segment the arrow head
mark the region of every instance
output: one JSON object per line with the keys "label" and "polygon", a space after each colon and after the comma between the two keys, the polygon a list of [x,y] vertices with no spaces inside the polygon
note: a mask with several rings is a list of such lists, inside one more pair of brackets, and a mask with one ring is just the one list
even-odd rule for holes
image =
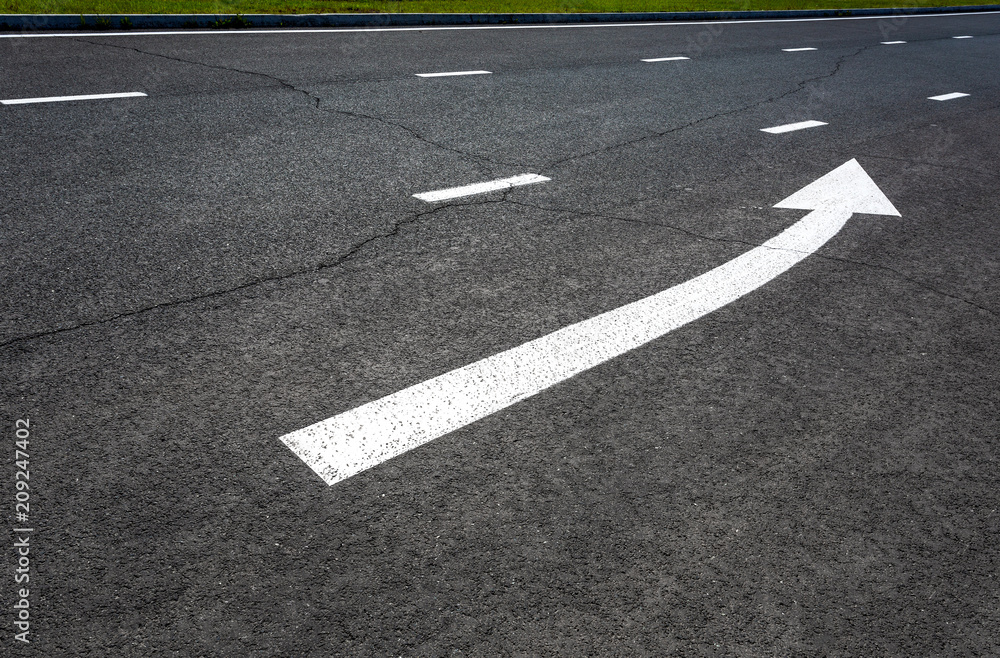
{"label": "arrow head", "polygon": [[807,210],[816,210],[822,208],[835,208],[853,213],[896,216],[902,216],[863,169],[856,160],[852,159],[778,203],[773,207]]}

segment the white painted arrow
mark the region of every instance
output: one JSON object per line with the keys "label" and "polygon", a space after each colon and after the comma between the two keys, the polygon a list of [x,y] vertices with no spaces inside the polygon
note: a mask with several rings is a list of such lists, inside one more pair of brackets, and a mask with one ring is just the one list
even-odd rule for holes
{"label": "white painted arrow", "polygon": [[281,437],[282,441],[322,478],[331,485],[536,394],[560,382],[651,341],[728,304],[767,283],[819,249],[842,228],[853,213],[901,216],[859,164],[853,159],[774,206],[813,211],[769,241],[724,264],[689,281],[431,379]]}

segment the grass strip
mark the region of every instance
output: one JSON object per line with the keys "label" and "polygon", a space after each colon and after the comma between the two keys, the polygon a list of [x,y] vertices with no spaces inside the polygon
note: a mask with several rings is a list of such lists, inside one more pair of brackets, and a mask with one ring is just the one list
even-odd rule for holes
{"label": "grass strip", "polygon": [[334,13],[566,13],[789,10],[806,9],[909,8],[992,4],[998,1],[950,0],[0,0],[0,14],[311,14]]}

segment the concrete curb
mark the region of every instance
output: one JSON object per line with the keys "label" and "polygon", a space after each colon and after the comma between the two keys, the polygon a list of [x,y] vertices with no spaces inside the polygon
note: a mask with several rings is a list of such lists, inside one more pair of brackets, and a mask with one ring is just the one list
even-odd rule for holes
{"label": "concrete curb", "polygon": [[649,12],[642,13],[456,14],[410,14],[406,13],[366,14],[316,14],[294,15],[260,14],[237,15],[229,14],[186,14],[86,15],[64,14],[42,15],[0,15],[0,31],[86,30],[159,29],[191,29],[362,27],[485,25],[502,24],[551,24],[735,20],[885,16],[1000,11],[1000,5],[973,5],[975,6],[768,11]]}

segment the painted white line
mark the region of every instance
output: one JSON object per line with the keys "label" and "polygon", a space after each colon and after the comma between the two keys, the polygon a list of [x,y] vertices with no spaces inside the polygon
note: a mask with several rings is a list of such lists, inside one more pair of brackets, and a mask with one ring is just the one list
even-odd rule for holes
{"label": "painted white line", "polygon": [[968,35],[963,35],[961,36],[955,36],[952,38],[957,39],[971,39],[975,37]]}
{"label": "painted white line", "polygon": [[969,96],[970,94],[958,92],[955,92],[936,96],[928,97],[929,100],[941,101],[945,101]]}
{"label": "painted white line", "polygon": [[481,183],[411,195],[426,202],[433,202],[478,194],[519,186],[549,181],[549,178],[535,174],[523,174],[517,176]]}
{"label": "painted white line", "polygon": [[827,125],[827,123],[813,120],[806,121],[761,129],[761,131],[773,134],[777,134],[795,131],[803,129]]}
{"label": "painted white line", "polygon": [[431,77],[444,77],[455,76],[474,75],[491,74],[491,71],[479,70],[474,70],[472,71],[444,72],[434,73],[414,74],[420,77],[428,78]]}
{"label": "painted white line", "polygon": [[672,61],[689,60],[689,57],[679,56],[668,57],[647,59],[643,59],[640,61],[647,62],[655,62]]}
{"label": "painted white line", "polygon": [[765,243],[689,281],[444,374],[280,437],[282,441],[329,485],[335,483],[485,417],[658,338],[720,308],[761,287],[819,249],[836,234],[854,213],[900,216],[896,209],[854,159],[778,203],[775,207],[811,210],[805,217]]}
{"label": "painted white line", "polygon": [[814,51],[818,49],[814,47],[802,47],[800,48],[789,48],[781,49],[785,52],[795,52]]}
{"label": "painted white line", "polygon": [[141,92],[126,92],[124,93],[117,93],[99,94],[68,96],[30,98],[0,100],[0,104],[7,105],[56,102],[104,99],[134,97],[144,97],[148,95]]}
{"label": "painted white line", "polygon": [[885,41],[881,42],[881,44],[886,45],[892,45],[903,44],[907,43],[906,41],[898,40],[896,41]]}
{"label": "painted white line", "polygon": [[[674,27],[696,25],[720,25],[844,21],[867,20],[885,20],[887,16],[868,16],[782,19],[754,19],[719,21],[676,21],[624,23],[498,25],[441,26],[364,28],[280,28],[213,30],[172,30],[150,31],[98,32],[89,33],[72,31],[48,33],[18,33],[0,34],[0,39],[41,38],[119,37],[156,36],[199,36],[274,35],[332,33],[439,31],[543,29],[580,29],[642,27]],[[977,15],[1000,14],[1000,11],[994,11],[907,15],[907,19],[935,18]]]}

